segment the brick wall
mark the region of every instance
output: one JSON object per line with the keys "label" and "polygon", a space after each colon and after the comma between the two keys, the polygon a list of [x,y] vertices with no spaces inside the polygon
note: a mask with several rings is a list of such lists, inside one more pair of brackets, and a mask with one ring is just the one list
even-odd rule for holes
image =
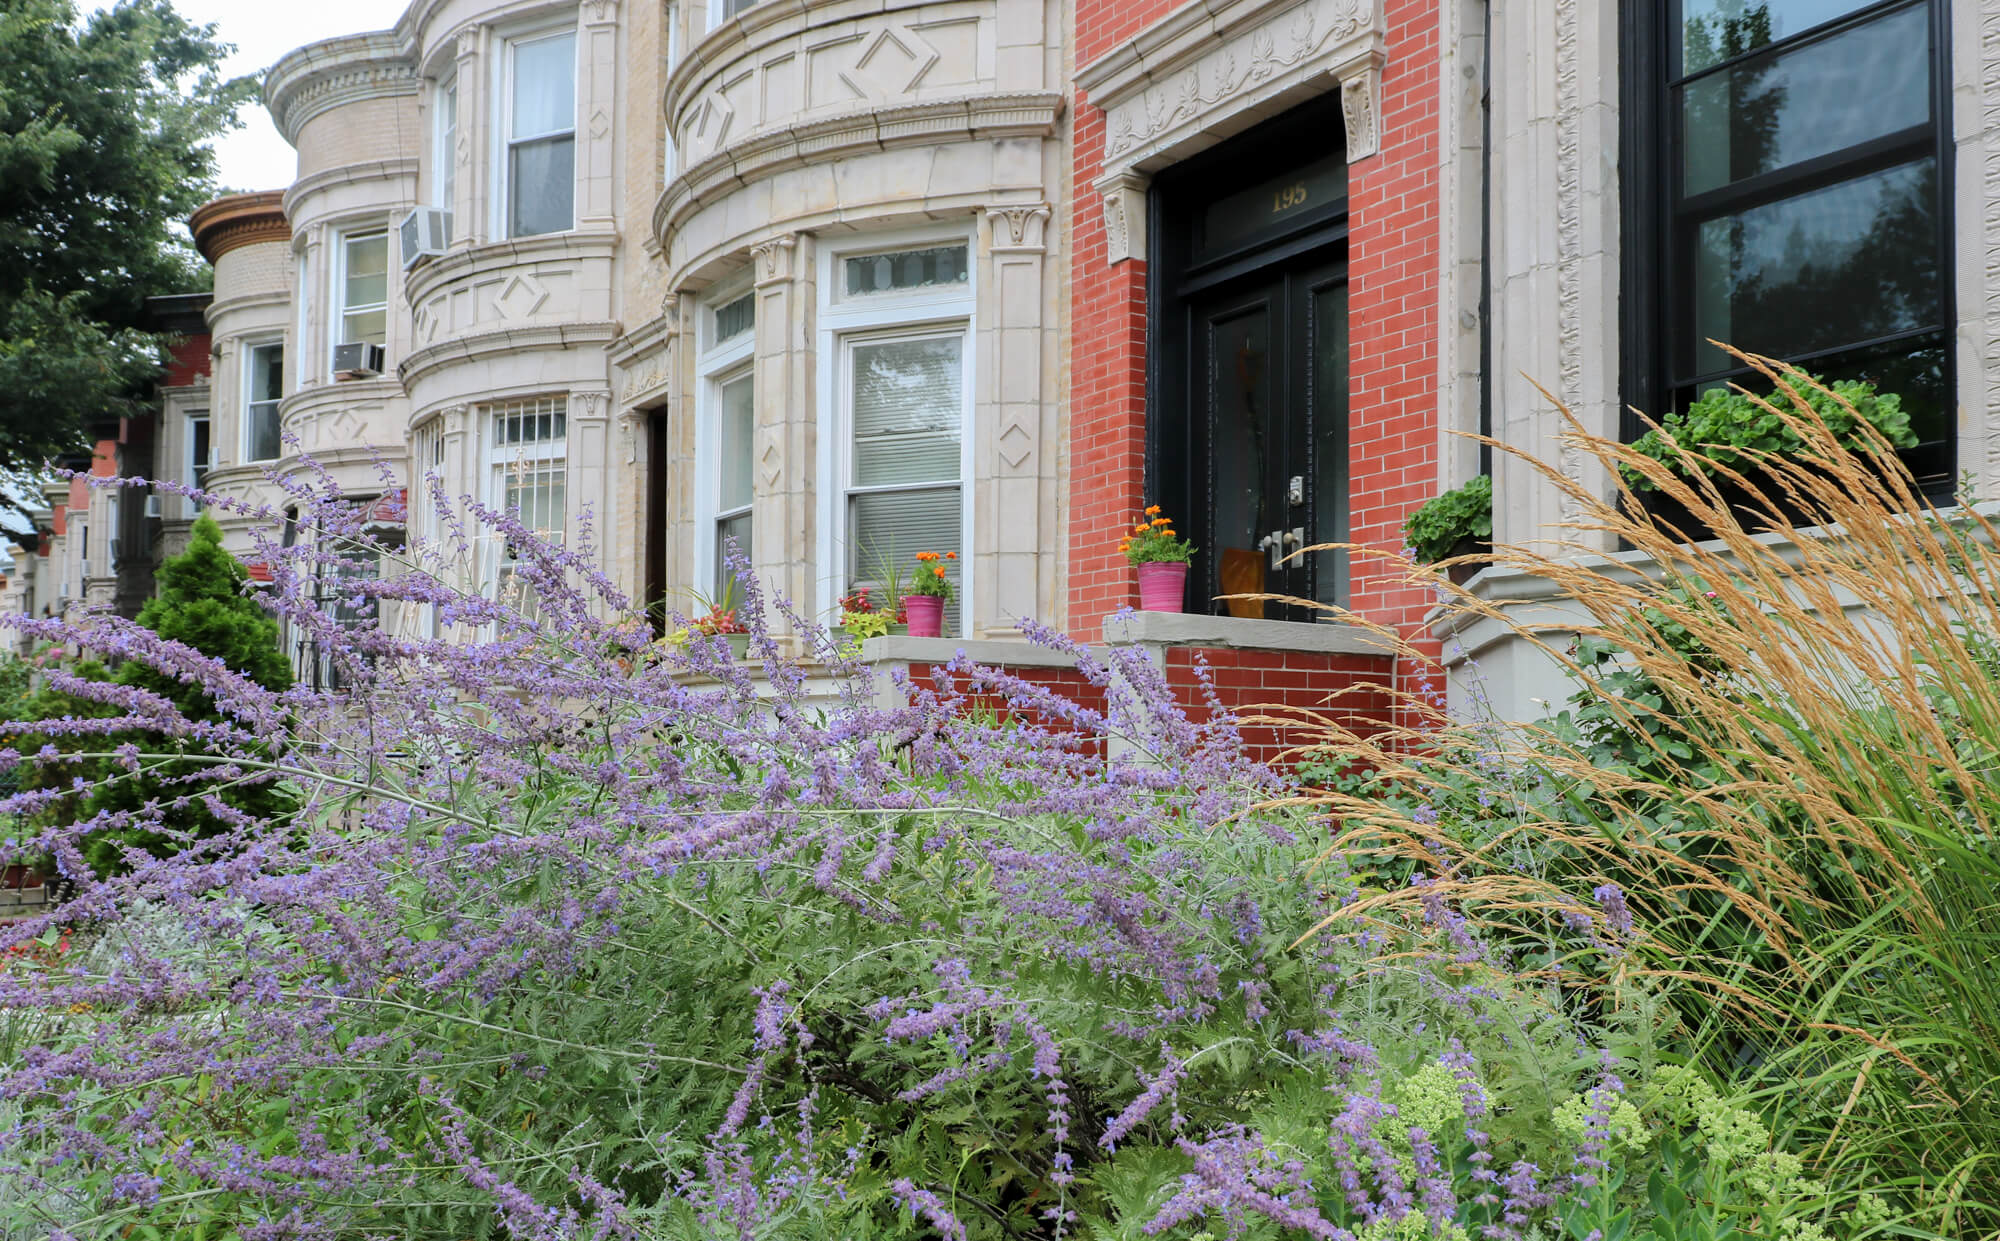
{"label": "brick wall", "polygon": [[209,374],[211,339],[207,332],[171,340],[169,344],[164,387],[185,387]]}
{"label": "brick wall", "polygon": [[[1402,520],[1438,489],[1439,138],[1438,17],[1432,0],[1386,0],[1388,21],[1380,154],[1351,165],[1350,300],[1352,536],[1356,542],[1393,554],[1402,546]],[[1071,537],[1068,566],[1068,604],[1072,633],[1095,640],[1102,616],[1135,601],[1136,585],[1111,535],[1144,504],[1146,265],[1138,260],[1108,265],[1102,201],[1090,183],[1102,172],[1105,115],[1078,93],[1074,105],[1073,354],[1071,393]],[[1179,6],[1172,0],[1078,0],[1077,64],[1086,65]],[[1426,593],[1400,585],[1392,567],[1356,559],[1352,595],[1355,611],[1412,635],[1431,603]],[[1415,665],[1396,670],[1407,688],[1420,672]]]}

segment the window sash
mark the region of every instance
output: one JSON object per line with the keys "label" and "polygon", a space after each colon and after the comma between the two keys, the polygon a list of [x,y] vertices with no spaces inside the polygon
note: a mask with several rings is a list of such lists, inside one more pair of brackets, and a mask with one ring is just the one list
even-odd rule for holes
{"label": "window sash", "polygon": [[[385,346],[387,337],[388,274],[388,238],[386,230],[342,235],[340,247],[340,274],[336,283],[334,308],[335,344],[359,342]],[[379,258],[373,253],[379,245]]]}
{"label": "window sash", "polygon": [[433,178],[435,205],[447,211],[453,211],[455,198],[458,90],[454,79],[440,86],[437,95],[437,140],[434,154],[435,173]]}
{"label": "window sash", "polygon": [[[506,237],[542,235],[573,229],[575,208],[575,145],[578,80],[574,29],[511,40],[507,47],[501,168],[503,191],[499,196]],[[545,84],[532,74],[559,65],[565,76]],[[525,94],[528,87],[540,92],[536,97]]]}
{"label": "window sash", "polygon": [[267,461],[282,456],[282,435],[278,412],[282,397],[283,345],[274,343],[251,346],[245,359],[243,437],[242,456],[245,461]]}

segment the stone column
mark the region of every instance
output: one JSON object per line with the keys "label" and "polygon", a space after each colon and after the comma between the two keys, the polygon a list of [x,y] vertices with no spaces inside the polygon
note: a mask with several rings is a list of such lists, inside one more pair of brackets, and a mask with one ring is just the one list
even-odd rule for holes
{"label": "stone column", "polygon": [[615,228],[619,60],[619,0],[585,0],[581,13],[576,161],[577,197],[575,210],[578,228]]}
{"label": "stone column", "polygon": [[488,235],[488,197],[481,162],[473,157],[487,139],[489,92],[481,70],[481,45],[488,40],[485,28],[475,27],[459,32],[456,43],[456,146],[450,156],[454,161],[452,247],[476,245]]}
{"label": "stone column", "polygon": [[[1611,485],[1602,471],[1562,444],[1563,421],[1554,402],[1534,388],[1538,382],[1594,433],[1615,437],[1619,429],[1619,246],[1617,8],[1581,0],[1534,0],[1496,8],[1493,64],[1508,67],[1493,83],[1493,349],[1492,382],[1496,436],[1602,493]],[[1496,452],[1496,542],[1527,543],[1574,536],[1560,527],[1581,517],[1579,505],[1523,461]]]}
{"label": "stone column", "polygon": [[569,547],[579,546],[582,520],[587,509],[598,563],[615,573],[619,550],[616,505],[613,493],[614,472],[610,463],[612,395],[608,390],[572,390],[568,396],[566,425],[567,505],[565,540]]}
{"label": "stone column", "polygon": [[[815,376],[816,287],[813,239],[807,234],[787,234],[751,248],[756,282],[755,377],[756,430],[753,445],[753,537],[755,566],[767,600],[784,598],[803,614],[812,615],[833,601],[818,599],[814,553],[818,528],[813,470],[817,459],[817,408]],[[768,618],[774,632],[785,630],[782,619],[773,612]]]}
{"label": "stone column", "polygon": [[973,563],[977,616],[969,618],[977,636],[1014,632],[1020,618],[1054,619],[1058,533],[1056,487],[1058,315],[1047,274],[1046,232],[1051,212],[1047,204],[990,206],[983,211],[975,351],[974,465],[976,540]]}

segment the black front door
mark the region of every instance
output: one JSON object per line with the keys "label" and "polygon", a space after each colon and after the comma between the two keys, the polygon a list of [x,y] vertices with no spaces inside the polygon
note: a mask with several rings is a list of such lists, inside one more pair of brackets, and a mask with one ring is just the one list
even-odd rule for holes
{"label": "black front door", "polygon": [[[1309,603],[1346,604],[1347,558],[1343,552],[1300,553],[1305,546],[1346,540],[1348,532],[1347,393],[1347,301],[1344,263],[1324,258],[1252,273],[1190,300],[1191,353],[1188,392],[1194,422],[1191,451],[1198,519],[1191,524],[1203,542],[1196,562],[1197,602],[1215,601],[1203,610],[1246,618],[1309,620],[1324,613]],[[1299,603],[1223,596],[1284,595]]]}

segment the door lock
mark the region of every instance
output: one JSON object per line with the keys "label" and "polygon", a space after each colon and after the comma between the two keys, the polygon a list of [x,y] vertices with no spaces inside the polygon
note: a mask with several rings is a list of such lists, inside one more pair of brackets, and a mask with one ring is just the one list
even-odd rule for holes
{"label": "door lock", "polygon": [[1302,505],[1305,501],[1305,480],[1303,475],[1294,475],[1289,477],[1287,488],[1287,500],[1290,505]]}
{"label": "door lock", "polygon": [[1282,562],[1290,551],[1304,545],[1305,528],[1301,526],[1286,530],[1272,531],[1259,540],[1257,547],[1267,552],[1269,569],[1275,573],[1282,568]]}

